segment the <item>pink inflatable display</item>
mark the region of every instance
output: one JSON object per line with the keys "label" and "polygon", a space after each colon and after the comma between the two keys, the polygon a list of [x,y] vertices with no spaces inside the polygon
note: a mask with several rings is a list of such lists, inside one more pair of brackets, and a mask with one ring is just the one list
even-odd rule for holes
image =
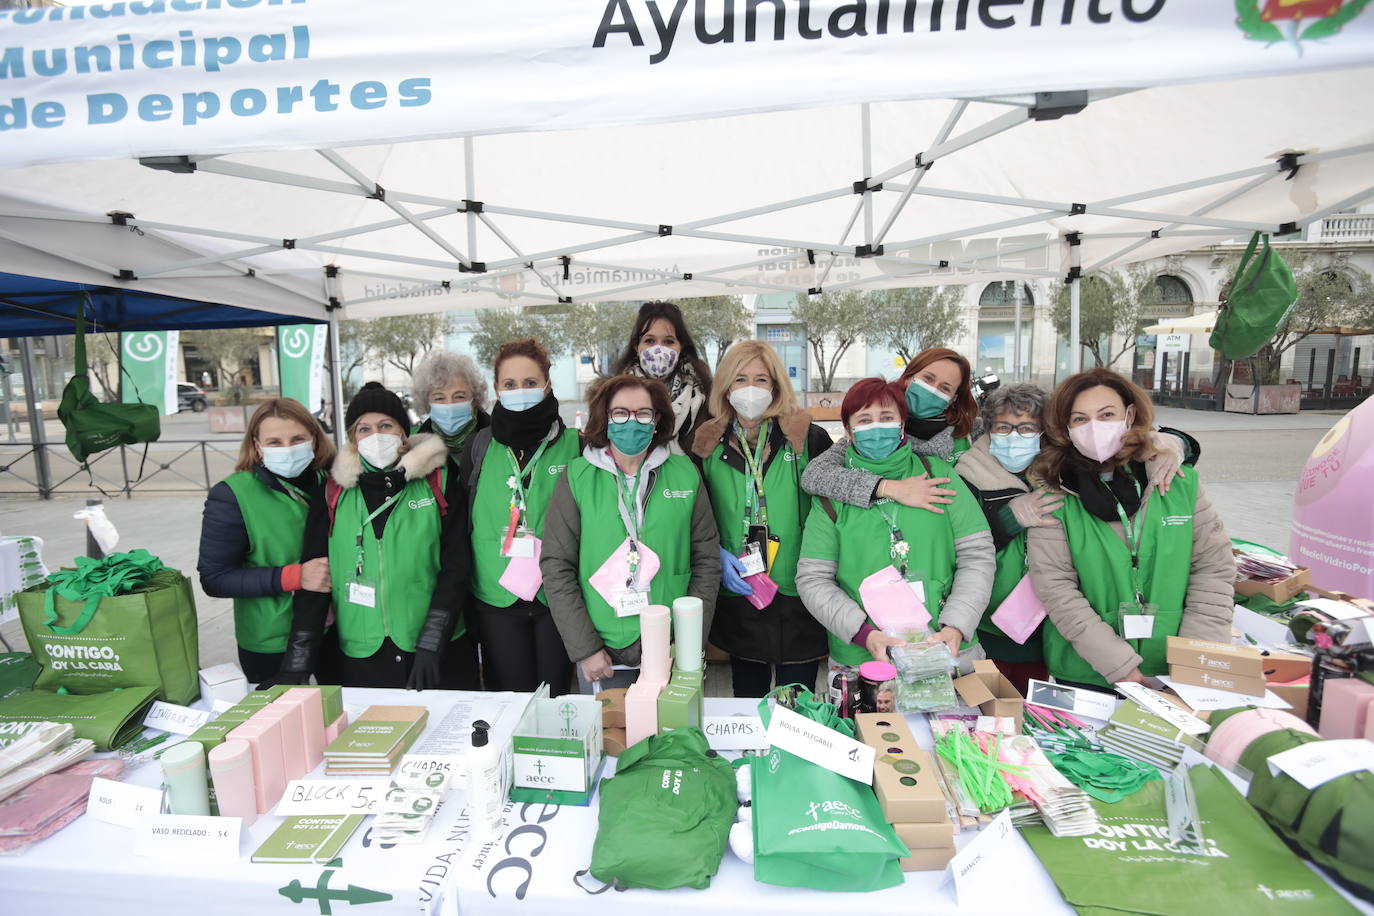
{"label": "pink inflatable display", "polygon": [[1374,398],[1368,399],[1336,423],[1315,447],[1299,479],[1295,502],[1292,535],[1289,556],[1295,563],[1310,568],[1312,583],[1324,589],[1342,591],[1356,597],[1374,597]]}

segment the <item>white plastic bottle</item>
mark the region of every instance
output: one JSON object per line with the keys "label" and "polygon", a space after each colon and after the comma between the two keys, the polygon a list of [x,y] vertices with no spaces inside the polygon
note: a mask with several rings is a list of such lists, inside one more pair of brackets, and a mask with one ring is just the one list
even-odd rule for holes
{"label": "white plastic bottle", "polygon": [[468,776],[468,811],[473,837],[479,839],[489,839],[500,834],[503,827],[503,812],[509,788],[505,765],[505,757],[499,746],[490,743],[490,725],[481,719],[474,722],[467,764]]}

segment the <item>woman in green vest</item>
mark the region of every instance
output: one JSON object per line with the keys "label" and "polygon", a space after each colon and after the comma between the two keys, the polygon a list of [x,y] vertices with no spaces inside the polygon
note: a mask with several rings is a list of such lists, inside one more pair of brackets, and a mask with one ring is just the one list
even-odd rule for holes
{"label": "woman in green vest", "polygon": [[565,427],[549,380],[550,358],[545,346],[527,337],[501,345],[493,364],[498,401],[492,411],[490,427],[477,433],[461,468],[471,507],[470,537],[473,555],[473,624],[481,651],[484,687],[488,690],[534,691],[541,683],[548,683],[556,696],[569,690],[573,667],[549,611],[538,564],[545,517],[556,484],[581,450],[577,431]]}
{"label": "woman in green vest", "polygon": [[884,610],[924,608],[929,617],[927,640],[944,641],[965,671],[982,655],[977,646],[977,628],[988,602],[995,568],[993,543],[983,513],[946,460],[918,454],[906,440],[907,405],[901,385],[870,377],[853,384],[842,402],[841,412],[848,438],[843,455],[843,467],[865,471],[883,480],[899,480],[919,475],[948,479],[955,496],[947,511],[940,514],[882,498],[870,508],[814,499],[805,528],[796,577],[797,588],[806,607],[829,631],[830,658],[837,664],[854,666],[886,655],[886,647],[906,641],[877,628],[870,613],[880,602]]}
{"label": "woman in green vest", "polygon": [[487,410],[487,384],[470,357],[446,351],[435,351],[428,355],[416,368],[413,375],[412,396],[414,405],[427,405],[428,415],[411,433],[433,433],[444,441],[454,465],[458,466],[477,433],[490,425],[490,416]]}
{"label": "woman in green vest", "polygon": [[1133,383],[1103,368],[1072,375],[1053,392],[1046,406],[1043,421],[1046,444],[1030,475],[1064,495],[1063,506],[1053,513],[1061,525],[1031,528],[1027,539],[1028,563],[1034,587],[1050,616],[1044,630],[1044,654],[1050,673],[1057,681],[1104,690],[1121,681],[1146,682],[1145,678],[1167,672],[1166,639],[1169,635],[1230,642],[1235,570],[1231,545],[1216,509],[1202,491],[1195,469],[1186,466],[1165,493],[1151,485],[1143,460],[1153,451],[1150,434],[1153,412],[1149,395]]}
{"label": "woman in green vest", "polygon": [[545,519],[541,566],[548,604],[570,658],[578,664],[583,682],[619,687],[634,677],[613,676],[613,666],[637,667],[640,659],[639,614],[648,605],[669,605],[682,596],[697,596],[703,603],[703,632],[708,634],[721,575],[717,526],[699,474],[691,459],[668,453],[675,422],[667,390],[658,381],[623,375],[599,383],[590,399],[585,448],[557,485]]}
{"label": "woman in green vest", "polygon": [[331,589],[327,557],[300,562],[308,505],[321,489],[335,450],[307,409],[293,399],[279,398],[258,405],[245,431],[235,472],[210,490],[204,506],[198,567],[201,584],[207,595],[233,599],[235,632],[240,666],[251,684],[270,679],[280,666],[291,626],[293,595],[300,590],[325,594]]}
{"label": "woman in green vest", "polygon": [[[329,558],[339,652],[337,660],[338,680],[344,686],[476,689],[479,682],[475,646],[465,629],[463,615],[472,574],[465,494],[442,439],[428,434],[407,435],[409,417],[398,395],[371,381],[354,396],[345,413],[347,443],[338,456],[324,491],[310,505],[302,559]],[[330,596],[303,592],[296,595],[292,630],[278,682],[304,683],[317,668]]]}
{"label": "woman in green vest", "polygon": [[[901,392],[906,416],[903,427],[905,446],[916,454],[939,459],[940,465],[953,465],[969,446],[971,436],[976,435],[977,404],[971,392],[971,368],[966,358],[947,348],[926,348],[908,363],[895,385]],[[867,509],[882,499],[890,499],[902,505],[942,513],[957,491],[945,477],[925,473],[921,466],[911,478],[891,479],[849,465],[845,459],[847,442],[841,440],[840,445],[809,465],[803,478],[803,487],[812,494]]]}
{"label": "woman in green vest", "polygon": [[[831,437],[800,408],[779,357],[766,342],[748,340],[735,343],[724,355],[716,368],[716,385],[707,404],[713,417],[697,429],[692,449],[710,496],[720,538],[722,582],[710,635],[712,643],[730,654],[734,696],[762,697],[776,684],[816,684],[818,662],[827,656],[825,632],[800,601],[794,582],[803,524],[810,509],[810,498],[801,488],[801,475],[808,462],[831,446]],[[777,593],[761,610],[749,599],[755,592],[747,577],[762,569],[777,587]]]}

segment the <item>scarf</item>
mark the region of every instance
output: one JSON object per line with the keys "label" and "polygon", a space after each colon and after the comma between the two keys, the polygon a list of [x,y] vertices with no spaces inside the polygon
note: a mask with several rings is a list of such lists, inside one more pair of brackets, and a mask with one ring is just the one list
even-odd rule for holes
{"label": "scarf", "polygon": [[550,393],[539,403],[523,411],[510,411],[498,400],[491,412],[491,428],[493,440],[518,452],[531,450],[542,440],[548,436],[551,426],[560,422],[558,399]]}
{"label": "scarf", "polygon": [[[681,454],[679,435],[684,427],[690,428],[705,405],[706,397],[700,377],[691,361],[687,360],[679,362],[667,378],[660,380],[668,389],[674,415],[673,440],[669,443],[671,452]],[[641,378],[651,378],[636,361],[624,373]]]}
{"label": "scarf", "polygon": [[938,457],[946,461],[952,461],[954,444],[953,426],[942,417],[923,419],[908,417],[904,427],[910,448],[917,454]]}
{"label": "scarf", "polygon": [[477,429],[478,415],[474,412],[468,423],[451,435],[444,433],[431,421],[427,421],[431,431],[438,435],[445,444],[451,456],[457,461],[468,443]]}
{"label": "scarf", "polygon": [[1117,510],[1118,503],[1129,518],[1133,518],[1140,508],[1141,498],[1130,478],[1134,477],[1143,495],[1148,486],[1148,476],[1143,463],[1132,462],[1116,469],[1110,480],[1103,479],[1097,471],[1071,466],[1066,468],[1062,476],[1062,482],[1079,496],[1085,509],[1096,518],[1108,522],[1120,522],[1120,517]]}

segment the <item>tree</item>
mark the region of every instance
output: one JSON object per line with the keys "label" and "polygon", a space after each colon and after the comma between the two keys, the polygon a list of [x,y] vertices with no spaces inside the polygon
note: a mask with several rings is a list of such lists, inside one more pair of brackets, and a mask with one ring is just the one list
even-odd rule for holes
{"label": "tree", "polygon": [[88,370],[103,391],[101,399],[108,402],[119,401],[119,382],[121,375],[119,364],[119,349],[117,336],[106,333],[87,333],[86,339]]}
{"label": "tree", "polygon": [[805,334],[818,370],[819,391],[831,390],[840,361],[854,343],[873,332],[872,303],[860,293],[852,290],[798,296],[798,303],[793,313],[796,320],[805,325]]}
{"label": "tree", "polygon": [[[343,364],[340,376],[344,400],[350,400],[358,388],[353,379],[353,373],[367,362],[368,356],[362,340],[366,322],[355,319],[338,322],[340,358]],[[334,370],[328,348],[325,355],[326,371],[332,374]]]}
{"label": "tree", "polygon": [[633,329],[638,310],[637,304],[630,302],[601,302],[576,305],[561,320],[566,350],[573,355],[590,357],[593,370],[598,376],[607,376],[610,367],[623,349]]}
{"label": "tree", "polygon": [[947,345],[963,333],[962,306],[964,287],[920,287],[879,291],[868,294],[873,306],[871,342],[887,346],[909,363],[923,349]]}
{"label": "tree", "polygon": [[[1087,275],[1080,280],[1080,309],[1079,342],[1092,354],[1096,367],[1110,366],[1136,345],[1136,338],[1144,309],[1159,302],[1161,298],[1155,274],[1144,266],[1134,266],[1125,274],[1113,270]],[[1071,309],[1069,284],[1065,284],[1058,290],[1051,320],[1059,337],[1067,339],[1071,336]],[[1112,354],[1109,338],[1116,334],[1122,341],[1121,348]]]}
{"label": "tree", "polygon": [[520,338],[531,337],[541,341],[553,356],[566,350],[566,342],[559,328],[561,321],[566,318],[566,311],[560,316],[538,314],[529,308],[494,307],[479,309],[476,314],[478,329],[472,336],[471,344],[475,358],[483,366],[491,366],[499,349],[506,342]]}
{"label": "tree", "polygon": [[225,387],[226,380],[257,359],[259,350],[265,339],[261,328],[226,328],[198,331],[184,332],[185,343],[194,345],[197,353],[202,359],[216,368],[221,388]]}
{"label": "tree", "polygon": [[450,316],[444,312],[423,314],[388,316],[359,322],[358,342],[369,356],[383,360],[409,375],[413,373],[416,362],[446,336],[451,326]]}
{"label": "tree", "polygon": [[[1348,325],[1364,329],[1374,327],[1374,286],[1368,273],[1349,265],[1338,268],[1316,264],[1311,256],[1298,255],[1289,259],[1298,291],[1298,299],[1276,331],[1274,337],[1253,357],[1259,371],[1259,384],[1279,384],[1281,380],[1281,367],[1285,352],[1310,336],[1332,327]],[[1229,280],[1220,293],[1224,301],[1229,294]],[[1229,272],[1234,273],[1234,264]]]}
{"label": "tree", "polygon": [[707,343],[714,343],[717,349],[715,362],[717,367],[725,352],[734,341],[752,336],[748,314],[740,296],[710,296],[684,299],[677,301],[689,330],[699,346],[703,347]]}

